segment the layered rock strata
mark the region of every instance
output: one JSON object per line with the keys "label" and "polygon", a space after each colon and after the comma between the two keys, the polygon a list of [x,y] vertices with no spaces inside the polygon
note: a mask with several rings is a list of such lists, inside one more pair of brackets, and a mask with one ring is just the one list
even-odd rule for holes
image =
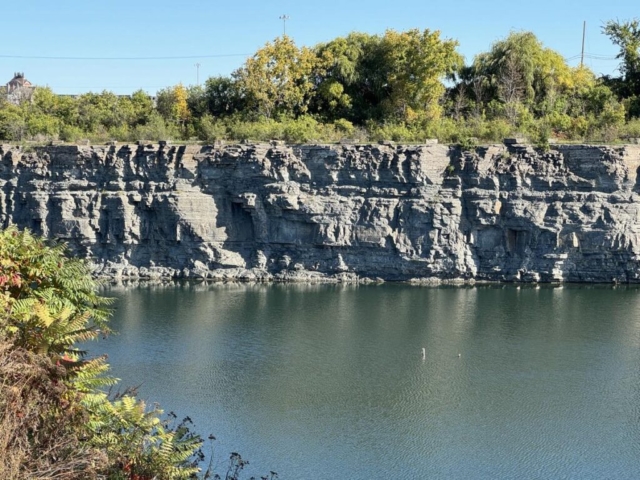
{"label": "layered rock strata", "polygon": [[26,151],[9,145],[0,146],[0,226],[17,225],[66,242],[74,253],[90,260],[97,274],[113,277],[172,278],[196,277],[223,280],[288,280],[355,281],[363,279],[410,280],[640,282],[640,146],[556,146],[544,153],[523,145],[481,147],[470,153],[449,146],[339,145],[287,146],[283,145],[163,146],[50,146]]}

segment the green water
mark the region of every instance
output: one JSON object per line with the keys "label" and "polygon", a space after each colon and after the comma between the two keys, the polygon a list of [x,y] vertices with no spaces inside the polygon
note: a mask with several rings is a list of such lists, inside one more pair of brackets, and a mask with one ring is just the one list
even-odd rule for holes
{"label": "green water", "polygon": [[472,479],[517,478],[640,479],[640,289],[596,287],[533,288],[499,287],[463,288],[426,288],[396,285],[370,286],[185,286],[109,289],[107,294],[118,298],[113,327],[121,333],[91,347],[92,351],[109,353],[114,372],[127,385],[141,385],[141,396],[193,419],[202,434],[213,433],[218,439],[214,458],[222,468],[230,451],[238,452],[251,462],[247,473],[259,475],[274,469],[282,479]]}

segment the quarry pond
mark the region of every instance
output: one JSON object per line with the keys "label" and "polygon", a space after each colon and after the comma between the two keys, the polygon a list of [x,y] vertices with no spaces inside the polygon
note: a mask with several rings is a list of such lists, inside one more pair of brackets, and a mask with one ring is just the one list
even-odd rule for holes
{"label": "quarry pond", "polygon": [[222,472],[231,451],[250,461],[246,477],[277,471],[280,479],[492,478],[637,478],[640,467],[640,287],[577,286],[543,286],[421,287],[391,284],[361,286],[301,285],[221,285],[183,284],[167,286],[109,287],[103,293],[116,298],[113,328],[120,333],[89,346],[91,353],[108,353],[113,372],[125,385],[140,386],[140,396],[182,416],[190,415],[200,433],[216,435],[214,461]]}

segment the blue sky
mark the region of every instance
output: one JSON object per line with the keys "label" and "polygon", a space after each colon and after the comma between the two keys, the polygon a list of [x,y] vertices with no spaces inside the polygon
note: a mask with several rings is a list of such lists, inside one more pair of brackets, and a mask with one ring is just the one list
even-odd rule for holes
{"label": "blue sky", "polygon": [[[139,88],[152,92],[179,82],[187,85],[196,83],[196,63],[200,63],[200,81],[211,75],[228,74],[241,65],[245,57],[283,32],[279,15],[288,14],[287,33],[300,45],[310,46],[355,31],[382,33],[389,28],[400,30],[412,28],[440,30],[444,37],[457,39],[460,44],[459,50],[470,63],[475,54],[487,50],[493,42],[505,36],[512,30],[532,30],[547,46],[570,58],[580,53],[583,20],[587,22],[586,53],[613,57],[618,51],[600,31],[603,22],[612,19],[626,20],[640,15],[637,0],[583,1],[541,0],[524,2],[501,0],[422,0],[368,1],[326,0],[311,2],[287,0],[276,1],[239,0],[224,2],[213,0],[152,1],[144,0],[57,0],[31,0],[27,2],[3,2],[3,40],[0,49],[0,84],[9,81],[15,71],[24,71],[27,78],[37,85],[48,85],[57,93],[79,93],[106,89],[119,93],[129,93]],[[196,57],[168,60],[71,60],[24,58],[35,57]],[[597,73],[615,73],[616,61],[587,58],[586,63]],[[234,55],[207,59],[208,55]]]}

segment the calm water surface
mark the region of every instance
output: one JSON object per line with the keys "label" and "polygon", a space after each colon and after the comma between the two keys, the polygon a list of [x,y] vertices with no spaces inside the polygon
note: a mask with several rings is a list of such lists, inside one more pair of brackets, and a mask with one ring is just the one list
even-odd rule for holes
{"label": "calm water surface", "polygon": [[640,289],[595,287],[534,288],[498,287],[466,288],[424,288],[395,285],[371,286],[185,286],[108,289],[118,302],[113,327],[121,333],[91,347],[93,352],[108,352],[114,373],[127,385],[141,385],[140,396],[193,419],[199,432],[217,436],[215,458],[223,465],[232,450],[250,461],[249,474],[263,474],[275,469],[282,479],[491,479],[495,478],[558,479],[640,479]]}

